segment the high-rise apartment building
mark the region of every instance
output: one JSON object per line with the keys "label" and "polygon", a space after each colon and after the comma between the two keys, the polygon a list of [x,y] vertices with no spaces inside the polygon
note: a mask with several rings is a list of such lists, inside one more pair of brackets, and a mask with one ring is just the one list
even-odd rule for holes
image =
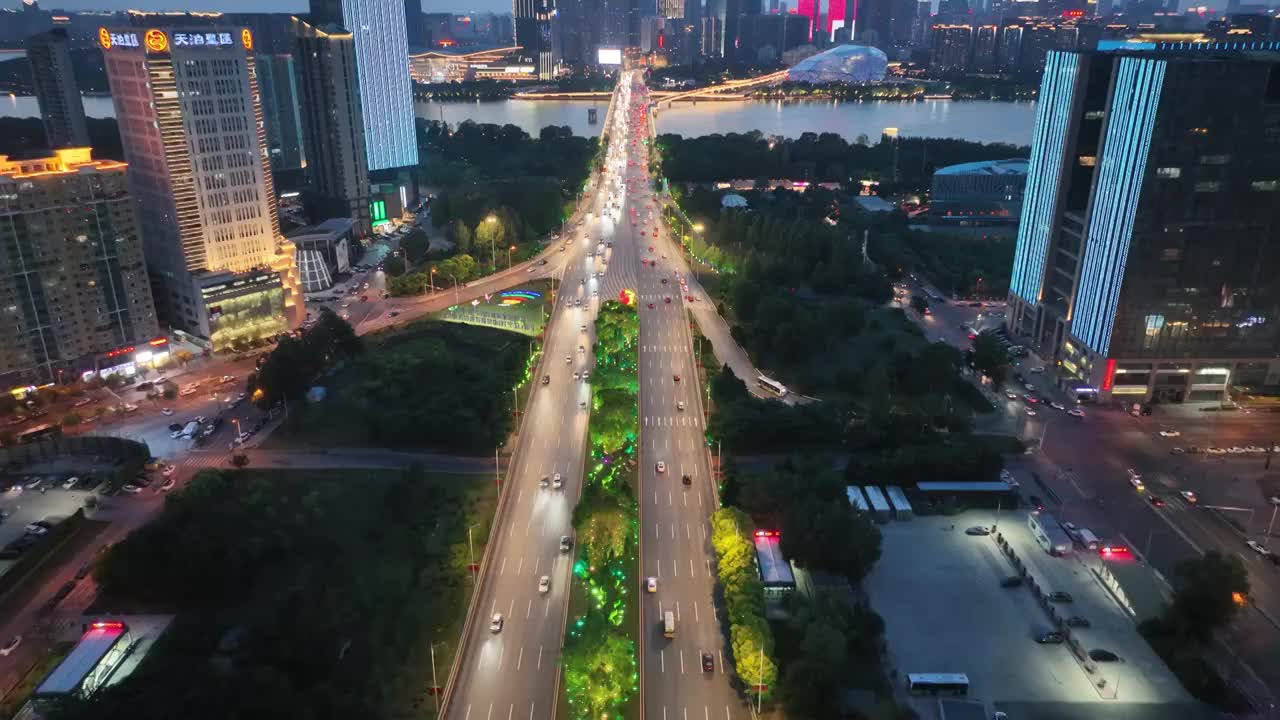
{"label": "high-rise apartment building", "polygon": [[128,191],[124,162],[93,160],[90,148],[66,148],[49,157],[14,161],[0,154],[0,298],[8,310],[0,314],[0,380],[6,388],[76,379],[83,371],[96,369],[94,360],[102,353],[133,354],[135,345],[147,347],[159,332],[134,207]]}
{"label": "high-rise apartment building", "polygon": [[963,71],[968,69],[973,45],[973,27],[966,24],[934,24],[931,31],[931,42],[930,65],[931,69],[942,72],[953,71]]}
{"label": "high-rise apartment building", "polygon": [[297,21],[295,58],[305,129],[304,134],[310,159],[307,168],[309,193],[315,196],[308,205],[329,207],[331,216],[340,214],[353,219],[355,236],[362,237],[370,234],[370,193],[356,55],[353,34],[341,28],[316,28],[304,22]]}
{"label": "high-rise apartment building", "polygon": [[1212,50],[1178,50],[1152,42],[1150,52],[1049,52],[1041,88],[1009,297],[1009,327],[1055,360],[1082,399],[1178,402],[1220,400],[1230,386],[1272,385],[1280,381],[1280,210],[1280,65],[1273,56]]}
{"label": "high-rise apartment building", "polygon": [[57,28],[28,38],[25,43],[26,54],[31,66],[33,83],[40,109],[47,142],[50,148],[85,147],[90,144],[82,101],[70,57],[67,34],[64,29]]}
{"label": "high-rise apartment building", "polygon": [[556,46],[558,13],[556,0],[516,0],[513,4],[516,39],[516,44],[522,47],[522,55],[527,56],[537,65],[539,78],[546,80],[553,79],[557,62],[559,58]]}
{"label": "high-rise apartment building", "polygon": [[300,103],[293,54],[257,54],[255,60],[258,71],[263,112],[272,169],[277,172],[301,169],[305,164]]}
{"label": "high-rise apartment building", "polygon": [[311,0],[311,19],[318,25],[337,25],[350,31],[354,35],[360,85],[369,172],[416,166],[418,161],[416,131],[410,75],[404,0]]}
{"label": "high-rise apartment building", "polygon": [[273,177],[270,169],[251,30],[241,27],[207,27],[194,30],[171,28],[101,30],[99,36],[129,171],[129,185],[142,227],[157,312],[163,323],[208,339],[219,349],[291,329],[302,322],[305,312],[292,245],[281,236]]}

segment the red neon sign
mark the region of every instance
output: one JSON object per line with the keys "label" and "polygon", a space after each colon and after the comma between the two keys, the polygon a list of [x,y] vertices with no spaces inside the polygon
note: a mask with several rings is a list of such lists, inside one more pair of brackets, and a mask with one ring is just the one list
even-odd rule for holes
{"label": "red neon sign", "polygon": [[1106,392],[1111,390],[1113,386],[1114,378],[1116,367],[1116,361],[1113,357],[1107,360],[1105,372],[1102,385],[1102,390]]}

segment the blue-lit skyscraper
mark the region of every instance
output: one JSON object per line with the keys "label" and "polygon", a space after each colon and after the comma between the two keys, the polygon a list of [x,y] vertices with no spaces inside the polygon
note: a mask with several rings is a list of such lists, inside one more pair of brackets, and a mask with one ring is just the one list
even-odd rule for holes
{"label": "blue-lit skyscraper", "polygon": [[311,0],[312,19],[318,24],[334,24],[342,26],[354,35],[369,172],[417,166],[417,152],[415,123],[409,67],[407,33],[404,0]]}
{"label": "blue-lit skyscraper", "polygon": [[1063,379],[1083,399],[1177,402],[1221,400],[1229,387],[1280,383],[1280,190],[1280,67],[1272,47],[1153,46],[1115,52],[1047,53],[1009,294],[1009,329],[1059,365]]}

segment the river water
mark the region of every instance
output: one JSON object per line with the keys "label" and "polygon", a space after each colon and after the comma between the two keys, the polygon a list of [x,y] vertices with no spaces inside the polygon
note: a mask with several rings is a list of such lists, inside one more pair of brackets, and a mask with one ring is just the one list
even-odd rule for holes
{"label": "river water", "polygon": [[[1029,146],[1034,122],[1035,104],[1030,102],[957,101],[929,100],[910,102],[757,101],[682,103],[658,113],[658,131],[690,136],[759,130],[766,135],[797,137],[804,132],[834,132],[851,141],[864,134],[875,141],[886,128],[898,128],[901,137],[946,137],[982,142],[1002,142]],[[492,102],[416,102],[418,117],[443,119],[453,125],[467,119],[483,123],[514,124],[534,134],[547,124],[568,125],[577,135],[598,136],[607,106],[605,102],[508,100]],[[598,122],[588,124],[588,108],[597,107]]]}
{"label": "river water", "polygon": [[[796,137],[805,132],[835,132],[852,141],[862,134],[877,140],[885,128],[897,128],[904,137],[946,137],[982,142],[1003,142],[1027,146],[1030,142],[1035,110],[1035,103],[930,100],[911,102],[752,101],[682,104],[660,111],[657,130],[689,136],[759,130],[766,135]],[[508,100],[488,102],[417,102],[415,106],[418,117],[444,120],[453,125],[469,119],[482,123],[514,124],[535,135],[545,125],[568,125],[577,135],[598,136],[608,104],[601,102]],[[39,109],[34,97],[0,95],[0,117],[39,117]],[[83,97],[86,114],[91,117],[114,117],[114,109],[110,97],[101,96]],[[597,108],[597,124],[588,123],[588,108]]]}

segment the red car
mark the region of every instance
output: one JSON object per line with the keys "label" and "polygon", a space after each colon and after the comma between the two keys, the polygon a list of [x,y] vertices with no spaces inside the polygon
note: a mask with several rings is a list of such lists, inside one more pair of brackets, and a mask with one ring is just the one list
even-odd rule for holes
{"label": "red car", "polygon": [[654,303],[650,302],[649,304],[648,302],[648,308],[650,309],[654,309],[655,307]]}
{"label": "red car", "polygon": [[667,304],[670,304],[671,302],[671,298],[668,296],[664,298],[664,302]]}
{"label": "red car", "polygon": [[680,379],[680,375],[676,374],[673,377],[674,382],[680,382],[681,378]]}

